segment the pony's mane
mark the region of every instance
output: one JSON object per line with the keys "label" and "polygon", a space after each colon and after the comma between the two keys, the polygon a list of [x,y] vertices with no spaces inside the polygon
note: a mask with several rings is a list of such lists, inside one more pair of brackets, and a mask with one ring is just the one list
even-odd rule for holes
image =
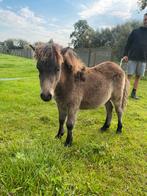
{"label": "pony's mane", "polygon": [[74,49],[72,49],[68,47],[63,49],[62,50],[62,55],[64,60],[64,64],[68,69],[73,74],[75,78],[75,80],[80,81],[85,81],[85,75],[84,77],[85,73],[86,67],[84,63],[82,61],[73,50]]}
{"label": "pony's mane", "polygon": [[68,48],[64,48],[62,51],[62,53],[64,60],[65,64],[67,64],[67,66],[70,66],[73,72],[76,73],[84,69],[85,69],[85,65],[75,52],[71,48],[67,47]]}
{"label": "pony's mane", "polygon": [[62,46],[59,45],[55,43],[50,43],[52,44],[42,44],[38,45],[35,49],[35,57],[37,60],[41,60],[43,61],[56,54],[54,54],[55,49],[56,51],[60,51],[62,47]]}

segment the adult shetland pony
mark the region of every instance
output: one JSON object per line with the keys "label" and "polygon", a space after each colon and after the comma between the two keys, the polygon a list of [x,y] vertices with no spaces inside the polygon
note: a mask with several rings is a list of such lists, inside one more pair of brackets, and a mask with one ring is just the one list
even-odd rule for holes
{"label": "adult shetland pony", "polygon": [[122,115],[124,107],[127,99],[129,87],[129,83],[123,70],[116,63],[108,61],[102,63],[90,68],[86,67],[82,61],[78,58],[76,54],[72,49],[68,48],[63,48],[58,45],[54,43],[50,45],[46,45],[34,48],[37,61],[37,68],[39,72],[39,76],[41,89],[41,95],[42,100],[46,101],[50,101],[54,97],[56,101],[58,107],[59,115],[59,129],[56,137],[61,138],[64,133],[64,129],[63,126],[66,119],[67,133],[67,137],[65,142],[65,146],[70,146],[73,140],[72,131],[75,123],[76,115],[79,109],[87,109],[96,108],[101,105],[105,105],[106,111],[106,119],[104,124],[101,128],[101,131],[104,131],[109,128],[111,122],[113,106],[114,106],[117,114],[118,119],[118,123],[116,133],[122,133]]}

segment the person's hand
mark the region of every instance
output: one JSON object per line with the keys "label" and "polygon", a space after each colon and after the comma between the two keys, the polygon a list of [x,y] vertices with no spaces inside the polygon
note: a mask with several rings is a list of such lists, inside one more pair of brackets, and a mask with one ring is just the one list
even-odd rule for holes
{"label": "person's hand", "polygon": [[126,62],[128,62],[128,56],[124,56],[122,59]]}

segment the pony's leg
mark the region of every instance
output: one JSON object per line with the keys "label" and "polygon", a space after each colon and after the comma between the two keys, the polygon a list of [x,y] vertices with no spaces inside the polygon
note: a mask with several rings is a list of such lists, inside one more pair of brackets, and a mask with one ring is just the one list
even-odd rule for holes
{"label": "pony's leg", "polygon": [[119,105],[115,105],[115,109],[117,114],[118,119],[118,123],[116,133],[121,133],[122,131],[122,117],[123,111],[121,105],[122,104],[117,104]]}
{"label": "pony's leg", "polygon": [[103,131],[107,130],[110,126],[111,121],[112,117],[112,114],[113,106],[110,100],[105,104],[105,106],[107,115],[106,118],[104,125],[102,126],[100,130]]}
{"label": "pony's leg", "polygon": [[59,108],[58,107],[59,113],[59,129],[57,135],[56,134],[55,138],[61,138],[63,136],[64,132],[64,123],[67,115],[67,111],[65,109]]}
{"label": "pony's leg", "polygon": [[72,144],[73,139],[72,132],[72,131],[74,127],[76,116],[77,110],[79,110],[74,108],[74,107],[72,108],[70,108],[68,112],[67,120],[66,124],[67,128],[67,137],[64,145],[67,146],[71,146]]}

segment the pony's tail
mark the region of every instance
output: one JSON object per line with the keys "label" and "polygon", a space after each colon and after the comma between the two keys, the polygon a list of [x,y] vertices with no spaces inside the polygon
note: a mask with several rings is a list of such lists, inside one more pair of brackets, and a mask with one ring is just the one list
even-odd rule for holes
{"label": "pony's tail", "polygon": [[129,79],[128,81],[126,74],[125,77],[125,84],[123,92],[122,105],[122,107],[123,111],[127,103],[127,99],[128,97],[130,84]]}

